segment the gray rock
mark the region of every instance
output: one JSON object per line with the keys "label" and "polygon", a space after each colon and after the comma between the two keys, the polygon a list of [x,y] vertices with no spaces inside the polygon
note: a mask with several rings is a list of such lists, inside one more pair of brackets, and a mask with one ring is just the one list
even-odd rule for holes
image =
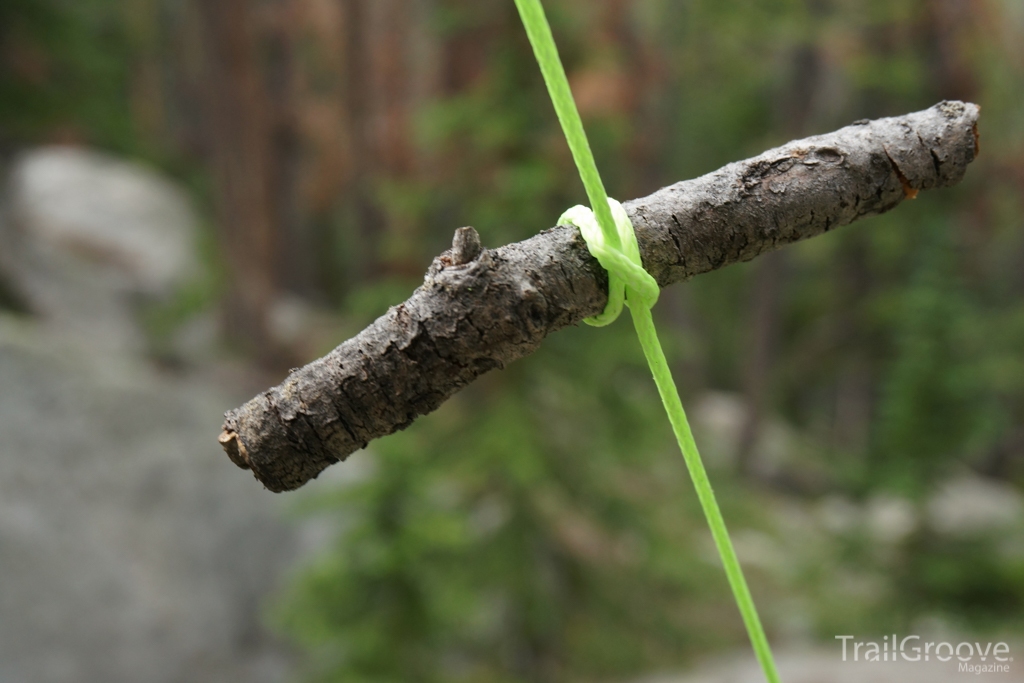
{"label": "gray rock", "polygon": [[928,519],[932,527],[942,533],[953,535],[969,535],[1024,525],[1024,496],[1013,486],[1004,482],[983,479],[975,476],[962,476],[943,483],[930,498],[927,504]]}
{"label": "gray rock", "polygon": [[14,162],[5,194],[7,209],[0,233],[0,266],[5,280],[56,332],[87,338],[94,346],[120,352],[138,350],[143,341],[132,314],[138,302],[167,299],[199,268],[194,246],[196,222],[186,196],[167,180],[140,165],[110,157],[94,151],[70,147],[50,147],[29,151]]}
{"label": "gray rock", "polygon": [[186,196],[174,185],[156,173],[138,164],[110,157],[99,152],[75,147],[49,147],[35,150],[23,155],[13,167],[9,200],[24,236],[37,248],[72,253],[81,259],[120,272],[138,291],[159,294],[172,290],[197,265],[193,243],[195,219]]}
{"label": "gray rock", "polygon": [[[173,376],[160,373],[146,360],[134,304],[167,297],[198,268],[192,245],[194,222],[184,196],[169,182],[138,166],[82,150],[55,148],[31,152],[15,164],[0,233],[0,269],[38,315],[17,316],[0,309],[0,681],[4,683],[100,683],[241,681],[267,683],[288,679],[293,657],[264,627],[268,601],[280,590],[289,568],[327,533],[284,522],[281,506],[292,502],[267,493],[224,458],[215,440],[224,410],[245,396],[240,374],[207,359],[201,373]],[[191,331],[195,345],[208,346],[216,332],[206,320]]]}
{"label": "gray rock", "polygon": [[125,362],[117,373],[110,364],[95,373],[85,350],[51,340],[37,324],[0,317],[0,522],[0,680],[7,682],[99,683],[244,680],[261,682],[283,680],[290,660],[261,624],[266,598],[274,594],[299,550],[300,535],[281,520],[281,500],[261,489],[224,459],[211,436],[217,433],[221,413],[238,398],[204,380],[161,377],[142,365]]}
{"label": "gray rock", "polygon": [[102,373],[92,371],[86,351],[41,338],[45,331],[33,323],[0,317],[0,542],[0,680],[5,682],[108,683],[143,681],[282,681],[289,659],[261,626],[262,598],[273,593],[298,551],[298,532],[281,521],[281,501],[260,488],[223,459],[214,440],[222,411],[239,398],[198,379],[165,378],[127,360],[116,374],[108,364]]}
{"label": "gray rock", "polygon": [[872,538],[879,543],[887,545],[899,543],[905,539],[914,532],[918,525],[917,513],[913,505],[909,500],[895,496],[884,494],[877,494],[868,501],[865,512],[867,528]]}
{"label": "gray rock", "polygon": [[[750,455],[752,473],[765,480],[799,480],[815,483],[824,480],[827,476],[818,456],[820,448],[776,415],[766,415],[760,422]],[[740,447],[740,439],[749,415],[749,408],[742,395],[712,390],[696,398],[691,411],[695,435],[702,455],[711,468],[735,469]]]}

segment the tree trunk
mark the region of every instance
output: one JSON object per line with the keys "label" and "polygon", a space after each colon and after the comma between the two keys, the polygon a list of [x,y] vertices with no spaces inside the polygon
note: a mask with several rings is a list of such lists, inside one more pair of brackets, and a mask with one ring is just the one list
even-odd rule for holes
{"label": "tree trunk", "polygon": [[247,0],[218,0],[198,2],[202,25],[205,62],[206,121],[214,174],[220,242],[231,272],[225,321],[229,337],[256,351],[266,361],[273,355],[268,323],[269,310],[276,291],[276,233],[273,218],[276,213],[271,194],[270,179],[273,168],[271,156],[271,121],[262,73],[258,62],[250,9]]}

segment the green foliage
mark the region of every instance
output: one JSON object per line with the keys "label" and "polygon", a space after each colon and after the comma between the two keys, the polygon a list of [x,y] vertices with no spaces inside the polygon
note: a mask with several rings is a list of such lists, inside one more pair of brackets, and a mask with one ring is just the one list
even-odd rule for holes
{"label": "green foliage", "polygon": [[[344,681],[522,681],[583,680],[627,674],[680,658],[701,644],[713,644],[720,636],[707,629],[708,604],[723,608],[730,603],[719,569],[680,550],[706,534],[682,467],[628,326],[620,325],[602,331],[579,330],[557,337],[535,356],[465,391],[429,420],[381,441],[372,458],[373,474],[363,481],[313,503],[334,513],[344,529],[337,542],[296,587],[279,618],[288,630],[319,654],[320,679]],[[741,633],[737,617],[730,630]]]}
{"label": "green foliage", "polygon": [[965,321],[962,289],[952,268],[952,255],[945,225],[930,226],[917,258],[919,262],[902,297],[902,309],[894,323],[896,355],[885,386],[879,413],[877,459],[879,464],[868,473],[871,481],[889,480],[910,493],[923,491],[961,452],[977,411],[978,399],[966,385],[964,347],[959,338]]}
{"label": "green foliage", "polygon": [[34,140],[51,134],[56,130],[120,150],[130,149],[135,140],[129,102],[131,52],[128,38],[121,20],[121,3],[117,0],[5,0],[0,6],[0,43],[4,48],[0,61],[0,143],[6,145]]}
{"label": "green foliage", "polygon": [[923,531],[912,539],[904,550],[905,560],[895,578],[896,586],[909,612],[941,611],[960,616],[976,627],[996,629],[1018,617],[1024,607],[1024,561],[1019,557],[1006,557],[1006,553],[998,551],[1000,539],[981,536],[952,539]]}

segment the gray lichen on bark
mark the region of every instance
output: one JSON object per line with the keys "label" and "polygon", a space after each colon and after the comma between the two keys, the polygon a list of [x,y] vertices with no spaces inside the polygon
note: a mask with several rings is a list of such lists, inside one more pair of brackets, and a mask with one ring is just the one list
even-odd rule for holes
{"label": "gray lichen on bark", "polygon": [[[235,465],[249,469],[271,491],[293,490],[374,439],[404,428],[484,373],[534,352],[548,334],[601,312],[606,302],[607,274],[591,256],[576,227],[557,226],[524,241],[493,249],[482,248],[474,230],[460,227],[452,248],[433,260],[422,285],[410,297],[324,357],[290,373],[283,382],[226,414],[220,442]],[[859,122],[835,132],[792,142],[696,179],[680,182],[624,204],[636,230],[644,266],[663,287],[891,209],[918,191],[957,184],[978,152],[978,105],[948,101],[906,116]]]}

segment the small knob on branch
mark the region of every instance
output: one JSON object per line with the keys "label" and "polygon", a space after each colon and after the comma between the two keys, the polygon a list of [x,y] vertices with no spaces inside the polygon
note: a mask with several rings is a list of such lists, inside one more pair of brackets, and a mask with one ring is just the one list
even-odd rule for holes
{"label": "small knob on branch", "polygon": [[452,245],[452,261],[453,265],[463,265],[469,263],[477,258],[483,250],[479,234],[472,226],[458,228],[455,232]]}

